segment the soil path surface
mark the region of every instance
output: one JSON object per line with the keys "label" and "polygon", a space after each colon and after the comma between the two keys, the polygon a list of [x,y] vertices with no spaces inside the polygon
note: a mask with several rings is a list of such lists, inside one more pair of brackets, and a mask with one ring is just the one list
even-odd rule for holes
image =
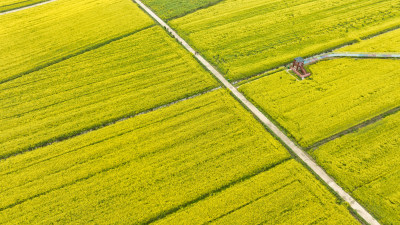
{"label": "soil path surface", "polygon": [[349,52],[341,52],[339,53],[328,53],[315,56],[305,59],[304,64],[312,64],[325,59],[341,58],[345,57],[354,58],[396,58],[400,59],[400,53],[369,53]]}
{"label": "soil path surface", "polygon": [[286,145],[302,161],[339,196],[349,204],[359,215],[362,218],[368,223],[372,225],[376,225],[380,223],[368,212],[352,197],[346,192],[326,173],[322,167],[315,163],[311,156],[310,156],[303,150],[299,147],[288,137],[274,124],[256,107],[241,93],[220,73],[205,59],[198,53],[183,39],[165,22],[160,18],[149,8],[139,0],[132,0],[136,3],[145,11],[157,22],[162,26],[180,43],[190,52],[196,57],[199,62],[203,64],[225,87],[229,89],[234,96],[250,111],[252,112],[255,117]]}
{"label": "soil path surface", "polygon": [[46,4],[56,1],[57,0],[51,0],[43,2],[42,2],[35,4],[19,8],[15,9],[0,13],[0,15],[3,15],[16,12],[27,9],[35,7]]}

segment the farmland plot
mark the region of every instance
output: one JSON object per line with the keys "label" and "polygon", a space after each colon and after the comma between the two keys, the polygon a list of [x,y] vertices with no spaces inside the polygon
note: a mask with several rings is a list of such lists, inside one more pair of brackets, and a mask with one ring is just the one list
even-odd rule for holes
{"label": "farmland plot", "polygon": [[239,89],[291,134],[304,148],[316,142],[347,129],[364,121],[400,105],[400,74],[398,60],[378,59],[335,59],[337,60],[323,61],[309,67],[313,74],[310,79],[299,81],[285,71],[273,74],[243,85]]}
{"label": "farmland plot", "polygon": [[38,71],[0,85],[0,156],[4,157],[57,139],[70,136],[91,128],[171,102],[215,87],[219,84],[177,43],[159,27],[153,27],[102,47],[85,53]]}
{"label": "farmland plot", "polygon": [[359,43],[354,44],[337,50],[339,51],[337,52],[400,52],[400,29],[396,29],[396,30],[388,32],[372,38],[370,39],[364,40]]}
{"label": "farmland plot", "polygon": [[34,224],[40,221],[47,223],[78,223],[82,224],[93,223],[127,223],[131,224],[142,223],[209,194],[246,177],[252,176],[289,159],[290,155],[280,143],[275,139],[238,103],[224,90],[218,90],[145,114],[42,148],[0,161],[0,223],[21,223]]}
{"label": "farmland plot", "polygon": [[53,3],[1,16],[0,23],[0,82],[16,77],[22,73],[38,69],[54,61],[58,61],[64,58],[92,48],[97,45],[108,41],[111,39],[123,36],[154,24],[153,20],[146,15],[143,11],[130,1],[122,0],[59,0]]}
{"label": "farmland plot", "polygon": [[346,208],[338,205],[335,198],[301,165],[294,160],[290,160],[240,183],[233,186],[215,195],[209,197],[177,212],[157,222],[156,224],[269,224],[359,224],[348,212]]}
{"label": "farmland plot", "polygon": [[315,150],[312,154],[319,164],[325,168],[328,173],[335,177],[338,182],[363,204],[384,224],[399,224],[400,220],[400,189],[399,191],[400,178],[400,113],[396,113],[379,121],[372,125],[365,127],[354,133],[342,137],[326,144]]}
{"label": "farmland plot", "polygon": [[326,0],[268,0],[226,0],[214,6],[193,13],[169,22],[180,34],[192,44],[224,73],[231,80],[235,80],[256,74],[291,61],[294,57],[312,55],[354,40],[361,36],[369,35],[400,24],[400,2],[396,0],[340,0],[336,1]]}
{"label": "farmland plot", "polygon": [[47,1],[49,0],[2,0],[0,3],[0,12],[10,11],[11,10],[24,7],[35,4]]}
{"label": "farmland plot", "polygon": [[186,14],[197,10],[203,8],[216,4],[223,0],[166,0],[143,0],[142,2],[151,7],[153,11],[163,19],[169,19],[182,16]]}

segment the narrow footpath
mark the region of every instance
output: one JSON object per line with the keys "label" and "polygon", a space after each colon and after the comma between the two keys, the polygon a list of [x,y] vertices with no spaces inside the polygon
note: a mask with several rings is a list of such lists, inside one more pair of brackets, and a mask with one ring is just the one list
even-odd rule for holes
{"label": "narrow footpath", "polygon": [[230,90],[235,97],[253,113],[256,118],[260,121],[289,148],[321,179],[339,196],[351,206],[358,214],[362,218],[368,223],[372,225],[377,225],[380,223],[368,212],[354,199],[337,184],[323,169],[323,168],[316,164],[311,157],[291,140],[256,107],[241,93],[220,73],[205,59],[199,54],[183,39],[166,23],[144,4],[139,0],[132,0],[136,3],[152,17],[157,22],[163,27],[179,42],[201,62],[224,86]]}
{"label": "narrow footpath", "polygon": [[311,57],[304,60],[304,64],[312,64],[325,59],[344,58],[342,57],[351,58],[381,58],[386,59],[384,58],[393,59],[400,59],[400,53],[369,53],[349,52],[340,52],[336,53],[327,53]]}
{"label": "narrow footpath", "polygon": [[27,9],[35,7],[46,4],[56,1],[57,0],[48,0],[50,1],[41,2],[36,4],[30,5],[23,7],[7,11],[3,12],[0,13],[0,15],[3,15],[16,12]]}

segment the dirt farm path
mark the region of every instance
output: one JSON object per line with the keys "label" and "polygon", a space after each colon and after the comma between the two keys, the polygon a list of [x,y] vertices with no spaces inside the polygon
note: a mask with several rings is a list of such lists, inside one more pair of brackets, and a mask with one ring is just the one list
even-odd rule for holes
{"label": "dirt farm path", "polygon": [[361,52],[339,52],[337,53],[327,53],[315,56],[305,59],[304,64],[312,64],[325,59],[344,58],[342,57],[351,58],[381,58],[385,59],[386,58],[390,59],[391,58],[400,59],[400,53],[387,53]]}
{"label": "dirt farm path", "polygon": [[368,223],[372,225],[376,225],[380,223],[368,212],[352,197],[346,192],[317,164],[314,161],[306,152],[299,147],[288,137],[274,124],[256,107],[241,93],[220,73],[205,59],[198,53],[183,39],[165,22],[160,18],[149,8],[139,0],[132,0],[136,3],[145,11],[157,22],[163,27],[180,43],[191,53],[227,88],[228,88],[237,99],[239,101],[252,112],[255,117],[262,123],[287,146],[291,149],[294,154],[301,160],[321,179],[336,193],[344,200]]}
{"label": "dirt farm path", "polygon": [[55,1],[57,0],[50,0],[48,1],[47,1],[31,5],[15,9],[0,13],[0,15],[3,15],[16,12],[27,9],[42,5],[50,3]]}

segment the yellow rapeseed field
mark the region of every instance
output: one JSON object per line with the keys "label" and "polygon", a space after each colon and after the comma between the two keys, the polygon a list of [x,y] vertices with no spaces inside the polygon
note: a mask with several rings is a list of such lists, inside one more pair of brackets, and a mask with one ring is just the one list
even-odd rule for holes
{"label": "yellow rapeseed field", "polygon": [[346,189],[363,204],[384,224],[398,224],[400,220],[400,189],[399,191],[400,177],[400,112],[399,112],[373,124],[363,128],[356,132],[342,137],[326,144],[320,147],[312,153],[316,160],[321,165]]}
{"label": "yellow rapeseed field", "polygon": [[383,52],[400,53],[400,29],[396,29],[398,30],[391,31],[372,38],[370,39],[364,40],[359,43],[354,44],[337,50],[339,52]]}
{"label": "yellow rapeseed field", "polygon": [[361,37],[393,27],[400,24],[400,1],[396,0],[291,0],[275,0],[271,1],[259,0],[225,0],[214,6],[193,13],[169,22],[171,25],[213,63],[231,80],[235,80],[256,74],[291,61],[294,57],[312,55],[357,39]]}
{"label": "yellow rapeseed field", "polygon": [[93,48],[97,44],[106,42],[114,38],[123,36],[154,24],[153,20],[148,16],[138,7],[130,1],[124,0],[57,0],[57,1],[38,7],[0,16],[0,82],[18,76],[19,74],[34,70],[50,63],[80,52]]}
{"label": "yellow rapeseed field", "polygon": [[284,128],[304,147],[308,146],[320,140],[340,132],[400,105],[400,73],[398,60],[382,59],[336,59],[328,61],[323,61],[311,66],[312,75],[310,79],[299,81],[285,71],[273,74],[243,85],[239,89]]}
{"label": "yellow rapeseed field", "polygon": [[77,223],[81,224],[96,223],[122,223],[135,224],[147,221],[232,183],[256,174],[288,159],[290,155],[280,143],[266,131],[262,125],[224,90],[218,90],[174,105],[132,118],[74,138],[0,161],[0,223],[17,223],[33,224],[41,222],[50,223]]}
{"label": "yellow rapeseed field", "polygon": [[11,10],[16,9],[27,6],[42,2],[49,1],[47,0],[2,0],[0,3],[0,12],[3,12]]}
{"label": "yellow rapeseed field", "polygon": [[[350,207],[303,165],[242,105],[183,47],[131,0],[58,0],[51,3],[0,16],[0,224],[322,224],[360,224]],[[231,81],[241,79],[287,63],[295,57],[312,55],[400,25],[400,0],[143,0]],[[274,120],[304,148],[400,105],[400,79],[399,60],[379,59],[336,59],[309,66],[313,76],[300,82],[281,67],[235,84],[244,95]],[[396,224],[400,219],[400,194],[397,187],[400,181],[399,145],[400,141],[400,112],[358,131],[309,150],[318,163],[383,224]],[[399,30],[347,47],[343,51],[399,51]],[[0,0],[0,12],[44,1],[40,0]]]}
{"label": "yellow rapeseed field", "polygon": [[158,106],[216,87],[218,83],[177,43],[159,27],[153,27],[102,47],[72,58],[38,71],[0,85],[0,156],[4,157],[54,140],[69,136],[126,116],[133,115]]}
{"label": "yellow rapeseed field", "polygon": [[338,205],[335,197],[321,184],[300,164],[294,160],[290,160],[269,170],[228,188],[220,193],[211,196],[201,201],[195,203],[163,219],[156,222],[156,225],[179,224],[289,224],[360,224],[350,214],[343,205]]}

